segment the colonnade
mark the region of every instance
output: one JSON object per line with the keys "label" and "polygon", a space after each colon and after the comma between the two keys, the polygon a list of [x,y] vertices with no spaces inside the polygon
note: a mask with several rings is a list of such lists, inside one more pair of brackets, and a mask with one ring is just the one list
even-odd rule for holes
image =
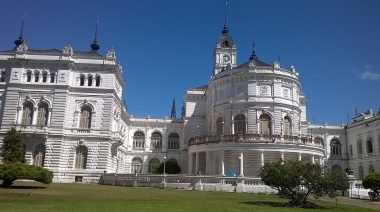
{"label": "colonnade", "polygon": [[[248,171],[245,167],[249,162],[244,163],[245,158],[249,155],[255,155],[259,154],[260,162],[255,166],[262,167],[267,162],[272,162],[280,160],[284,161],[294,159],[292,160],[298,159],[299,161],[304,160],[308,160],[314,164],[319,164],[324,167],[324,159],[323,154],[303,153],[298,152],[267,150],[219,150],[215,151],[202,151],[189,154],[188,174],[193,174],[218,175],[225,176],[233,173],[226,173],[225,168],[225,164],[235,162],[225,158],[225,151],[233,151],[238,152],[238,158],[235,159],[239,161],[235,166],[239,166],[238,168],[234,167],[233,169],[240,172],[238,174],[234,173],[235,175],[244,176],[244,172]],[[214,161],[219,165],[218,169],[221,173],[211,173],[210,166],[214,165],[210,163],[210,153],[219,153],[220,153],[219,157],[219,161]],[[205,153],[204,161],[200,161],[200,154],[202,154]],[[200,172],[200,164],[204,165],[202,174]],[[266,154],[267,156],[271,155],[272,158],[266,159]],[[273,159],[273,157],[277,157],[279,159]],[[286,157],[287,154],[290,157]]]}

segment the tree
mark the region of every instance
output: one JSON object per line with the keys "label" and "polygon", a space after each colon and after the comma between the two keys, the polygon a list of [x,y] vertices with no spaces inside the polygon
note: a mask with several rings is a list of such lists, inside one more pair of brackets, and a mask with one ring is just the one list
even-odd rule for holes
{"label": "tree", "polygon": [[[168,174],[177,174],[181,172],[181,169],[175,161],[166,161],[165,164],[165,173]],[[161,163],[153,169],[153,173],[162,174],[164,170],[164,163]]]}
{"label": "tree", "polygon": [[30,165],[18,162],[14,162],[16,163],[5,163],[0,165],[0,180],[2,180],[2,186],[5,187],[10,187],[16,179],[28,179],[36,181],[42,183],[46,184],[50,184],[52,181],[53,176],[53,172],[52,172],[47,169],[38,166]]}
{"label": "tree", "polygon": [[335,197],[338,190],[345,190],[349,188],[348,178],[346,177],[344,173],[328,171],[324,172],[320,165],[302,161],[279,161],[277,162],[267,163],[261,168],[259,176],[261,177],[263,182],[267,185],[278,190],[278,194],[282,196],[290,199],[289,205],[308,207],[308,198],[312,193],[316,199],[324,195],[328,195],[330,197]]}
{"label": "tree", "polygon": [[3,159],[4,164],[5,163],[10,162],[19,162],[24,163],[25,161],[25,154],[26,152],[21,133],[17,132],[15,128],[12,127],[7,133],[4,138],[3,141],[3,150],[0,154],[0,155]]}
{"label": "tree", "polygon": [[374,192],[378,194],[380,191],[380,172],[374,172],[368,175],[363,179],[362,184],[365,189],[370,189]]}

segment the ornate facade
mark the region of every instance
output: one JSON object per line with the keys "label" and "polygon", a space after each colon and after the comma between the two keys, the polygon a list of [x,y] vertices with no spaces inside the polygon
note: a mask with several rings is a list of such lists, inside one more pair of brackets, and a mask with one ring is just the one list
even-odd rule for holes
{"label": "ornate facade", "polygon": [[176,118],[174,105],[171,118],[155,119],[149,117],[141,118],[130,116],[122,103],[122,89],[125,83],[121,66],[116,63],[115,53],[111,48],[105,56],[98,54],[99,46],[95,38],[91,52],[75,52],[69,43],[61,50],[30,50],[21,38],[15,42],[16,46],[14,50],[0,51],[0,134],[2,138],[11,127],[15,127],[24,134],[27,153],[26,158],[27,163],[45,167],[54,171],[54,182],[97,182],[103,172],[128,173],[150,173],[155,166],[165,160],[175,161],[180,165],[184,174],[229,175],[240,175],[256,177],[261,166],[267,162],[281,160],[306,160],[336,169],[352,169],[356,178],[360,179],[368,173],[380,170],[380,115],[368,112],[357,117],[347,126],[312,125],[307,122],[306,113],[307,98],[302,92],[299,74],[293,66],[289,69],[282,68],[277,60],[272,65],[260,61],[254,50],[248,60],[242,64],[237,64],[237,48],[225,25],[214,52],[214,66],[209,83],[204,86],[187,90],[184,95],[182,117]]}

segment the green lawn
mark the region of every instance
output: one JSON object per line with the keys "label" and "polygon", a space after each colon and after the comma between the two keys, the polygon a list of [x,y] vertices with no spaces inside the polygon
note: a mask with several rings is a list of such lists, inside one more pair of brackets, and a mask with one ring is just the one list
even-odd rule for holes
{"label": "green lawn", "polygon": [[374,210],[345,205],[339,205],[335,208],[335,204],[319,201],[314,201],[319,205],[329,206],[331,208],[325,209],[305,209],[267,206],[265,203],[261,205],[257,205],[258,202],[287,202],[283,199],[279,199],[276,195],[265,195],[238,193],[175,190],[148,188],[136,188],[98,185],[76,184],[52,184],[45,188],[38,188],[46,186],[42,184],[27,182],[15,182],[15,188],[7,189],[0,188],[0,211],[107,211],[212,211],[253,211],[257,212],[262,211],[343,211],[358,211],[362,212]]}

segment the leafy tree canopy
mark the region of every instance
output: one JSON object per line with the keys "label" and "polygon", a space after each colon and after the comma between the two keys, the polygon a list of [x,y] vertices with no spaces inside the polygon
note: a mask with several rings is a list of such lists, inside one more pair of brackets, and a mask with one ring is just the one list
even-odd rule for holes
{"label": "leafy tree canopy", "polygon": [[316,199],[324,195],[328,195],[330,197],[334,197],[337,195],[337,191],[342,191],[349,188],[349,182],[347,177],[343,171],[333,171],[327,170],[324,172],[320,165],[302,161],[279,161],[277,162],[267,163],[261,168],[259,176],[261,177],[263,182],[267,185],[278,190],[278,194],[290,199],[289,205],[300,205],[307,208],[307,199],[312,193]]}
{"label": "leafy tree canopy", "polygon": [[374,192],[379,193],[380,191],[380,172],[374,172],[368,175],[363,179],[362,184],[364,188],[373,190]]}
{"label": "leafy tree canopy", "polygon": [[[168,174],[177,174],[181,172],[181,168],[180,167],[176,162],[172,161],[166,161],[165,164],[165,173]],[[153,173],[162,174],[164,170],[164,163],[161,163],[153,169]]]}
{"label": "leafy tree canopy", "polygon": [[5,163],[12,162],[19,162],[24,163],[25,161],[25,154],[26,152],[21,133],[17,132],[15,128],[11,128],[7,133],[4,138],[3,141],[3,147],[2,145],[3,150],[0,154],[0,155],[3,159],[4,164]]}

